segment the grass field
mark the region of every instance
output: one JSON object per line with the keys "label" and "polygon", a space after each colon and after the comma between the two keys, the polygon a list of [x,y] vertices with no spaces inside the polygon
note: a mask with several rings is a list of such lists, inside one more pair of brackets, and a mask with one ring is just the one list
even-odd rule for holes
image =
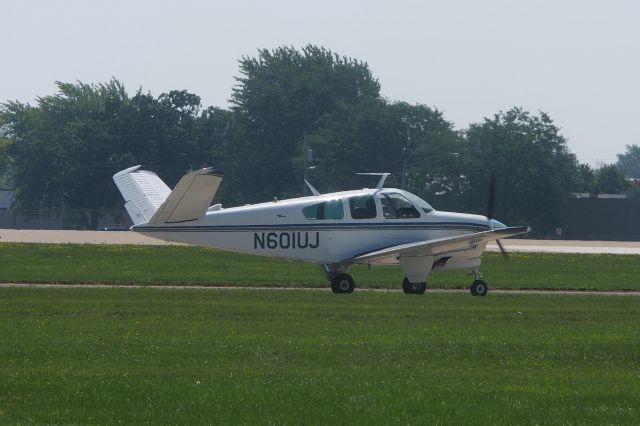
{"label": "grass field", "polygon": [[[86,245],[0,243],[0,282],[140,284],[171,284],[288,286],[329,287],[318,265],[237,254],[204,248],[181,246]],[[522,254],[512,253],[508,262],[496,253],[484,253],[482,270],[490,288],[520,289],[525,288],[545,289],[640,290],[640,256],[624,255],[548,254],[538,253]],[[399,268],[380,266],[369,269],[363,266],[355,266],[349,270],[360,288],[399,288],[403,275]],[[433,273],[429,278],[429,286],[443,288],[466,288],[472,280],[464,271]]]}
{"label": "grass field", "polygon": [[340,298],[328,292],[302,291],[116,289],[57,289],[3,288],[0,297],[0,424],[174,423],[273,424],[639,424],[640,418],[640,305],[637,297],[609,296],[509,295],[475,298],[465,294],[432,294],[427,297],[410,297],[396,293],[358,293]]}

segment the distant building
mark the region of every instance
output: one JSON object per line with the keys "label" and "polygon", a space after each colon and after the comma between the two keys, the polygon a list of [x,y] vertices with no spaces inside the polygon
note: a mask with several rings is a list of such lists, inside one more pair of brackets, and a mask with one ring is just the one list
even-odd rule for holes
{"label": "distant building", "polygon": [[574,194],[561,208],[558,223],[539,227],[532,233],[531,238],[537,238],[587,240],[640,241],[640,192],[632,191],[619,194]]}

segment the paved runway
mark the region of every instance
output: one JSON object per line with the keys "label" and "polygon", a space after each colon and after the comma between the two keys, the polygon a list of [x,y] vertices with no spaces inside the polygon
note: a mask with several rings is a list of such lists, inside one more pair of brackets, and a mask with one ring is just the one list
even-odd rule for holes
{"label": "paved runway", "polygon": [[[518,239],[505,239],[501,241],[506,250],[512,252],[534,252],[557,253],[609,254],[617,254],[640,255],[640,242],[594,241],[562,240],[540,240]],[[488,244],[488,251],[499,251],[497,244]]]}
{"label": "paved runway", "polygon": [[[144,236],[131,231],[80,231],[58,230],[26,230],[0,229],[0,242],[60,243],[91,244],[125,244],[148,245],[163,245],[172,244]],[[640,255],[640,242],[587,241],[551,240],[505,239],[502,241],[505,249],[512,252],[579,253],[624,254]],[[497,245],[489,244],[488,251],[498,251]]]}

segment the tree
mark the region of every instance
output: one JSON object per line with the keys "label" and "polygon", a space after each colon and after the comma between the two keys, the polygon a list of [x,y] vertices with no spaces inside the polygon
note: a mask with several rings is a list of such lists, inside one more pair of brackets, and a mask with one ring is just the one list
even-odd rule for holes
{"label": "tree", "polygon": [[4,189],[8,188],[8,169],[11,162],[11,158],[8,152],[8,148],[11,142],[9,138],[5,137],[5,134],[8,130],[8,126],[4,125],[3,118],[0,114],[0,189]]}
{"label": "tree", "polygon": [[234,142],[237,130],[236,121],[236,116],[232,111],[215,107],[209,107],[201,113],[197,124],[194,150],[192,154],[192,163],[194,169],[208,166],[212,166],[223,171],[230,170],[230,174],[225,177],[216,195],[216,202],[225,204],[237,201],[242,202],[234,192],[233,183],[235,172],[238,168],[237,164],[242,161],[236,152]]}
{"label": "tree", "polygon": [[626,150],[624,154],[618,154],[618,159],[617,166],[624,176],[628,178],[640,179],[640,146],[636,145],[626,145]]}
{"label": "tree", "polygon": [[595,192],[595,173],[593,169],[587,164],[578,164],[578,170],[577,181],[575,185],[574,192],[583,193],[591,193]]}
{"label": "tree", "polygon": [[509,111],[497,113],[493,118],[487,118],[481,123],[471,124],[466,133],[466,139],[470,166],[468,171],[469,185],[466,198],[469,207],[475,207],[476,212],[485,214],[490,177],[493,173],[496,177],[495,216],[510,223],[539,224],[553,224],[557,219],[558,208],[563,204],[576,185],[578,164],[575,156],[569,152],[564,138],[549,116],[544,111],[535,116],[519,108],[513,108]]}
{"label": "tree", "polygon": [[108,186],[109,161],[107,147],[113,152],[113,145],[119,142],[103,118],[110,116],[117,120],[123,116],[122,111],[128,101],[124,88],[116,80],[103,85],[93,86],[82,84],[57,83],[60,94],[38,98],[38,105],[34,107],[16,102],[10,102],[2,106],[2,113],[11,142],[9,152],[14,160],[12,175],[14,186],[14,206],[29,210],[59,208],[93,210],[86,219],[88,223],[95,224],[101,211],[113,205],[115,194]]}
{"label": "tree", "polygon": [[371,74],[367,64],[347,57],[342,57],[324,48],[308,45],[299,51],[291,47],[281,47],[272,51],[260,50],[256,58],[244,57],[240,60],[240,77],[236,78],[238,85],[234,88],[231,100],[237,121],[234,149],[236,161],[233,179],[227,182],[240,201],[263,201],[275,195],[280,196],[300,195],[304,136],[317,130],[317,121],[323,114],[333,111],[340,103],[352,104],[361,100],[379,98],[379,84]]}
{"label": "tree", "polygon": [[105,84],[58,83],[59,94],[38,98],[36,106],[14,102],[5,103],[0,110],[5,136],[11,140],[7,149],[13,160],[12,175],[15,187],[14,200],[16,207],[29,210],[50,209],[62,209],[79,212],[88,227],[96,229],[98,217],[122,203],[110,177],[117,171],[141,163],[158,172],[172,186],[189,168],[200,166],[209,161],[217,135],[208,131],[219,114],[214,110],[207,110],[205,114],[200,114],[200,98],[185,91],[172,91],[155,99],[149,94],[138,93],[131,99],[121,83],[114,79]]}
{"label": "tree", "polygon": [[596,193],[617,194],[629,188],[628,184],[625,177],[619,169],[616,164],[611,164],[609,165],[605,165],[599,168],[595,171],[594,182],[594,192]]}
{"label": "tree", "polygon": [[11,159],[7,152],[10,140],[0,137],[0,189],[6,189],[10,187],[9,176],[9,168],[11,163]]}
{"label": "tree", "polygon": [[355,104],[340,104],[335,111],[325,114],[318,122],[318,128],[310,137],[311,146],[315,149],[318,157],[314,176],[321,180],[326,190],[336,190],[374,184],[369,177],[367,183],[356,176],[355,172],[391,172],[388,184],[403,188],[427,198],[434,198],[435,194],[450,191],[456,175],[451,166],[456,166],[460,140],[451,123],[446,121],[438,110],[422,105],[410,105],[404,102],[390,103],[382,99],[365,99]]}
{"label": "tree", "polygon": [[388,172],[393,173],[388,183],[398,182],[401,172],[403,142],[398,134],[399,120],[390,106],[383,99],[365,99],[355,104],[340,103],[334,111],[326,114],[319,120],[317,129],[310,135],[310,145],[314,148],[317,158],[313,177],[320,182],[325,191],[335,191],[363,185],[367,180],[370,187],[372,178],[361,178],[356,176],[356,172]]}

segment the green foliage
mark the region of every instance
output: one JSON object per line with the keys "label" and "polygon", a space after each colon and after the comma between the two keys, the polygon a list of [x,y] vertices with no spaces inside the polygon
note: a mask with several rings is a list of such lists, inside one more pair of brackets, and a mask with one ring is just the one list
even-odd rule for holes
{"label": "green foliage", "polygon": [[[12,159],[8,152],[8,148],[10,144],[10,140],[6,138],[0,137],[0,189],[8,189],[10,186],[8,172],[9,174],[9,169]],[[2,126],[0,122],[0,129]]]}
{"label": "green foliage", "polygon": [[169,184],[173,184],[190,168],[208,165],[217,147],[223,145],[226,137],[224,122],[228,119],[228,112],[212,108],[200,113],[200,98],[185,91],[172,91],[157,98],[140,92],[130,99],[121,83],[114,79],[105,84],[58,83],[59,94],[38,98],[36,106],[14,102],[5,103],[0,110],[4,133],[11,141],[7,149],[13,160],[11,171],[15,189],[13,206],[21,209],[66,208],[92,212],[85,219],[88,227],[95,229],[98,216],[120,205],[120,197],[110,177],[117,171],[141,163],[159,173]]}
{"label": "green foliage", "polygon": [[618,154],[618,159],[617,166],[624,176],[628,178],[640,179],[640,146],[636,145],[626,145],[626,150],[624,154]]}
{"label": "green foliage", "polygon": [[599,168],[595,171],[594,182],[594,193],[618,194],[622,191],[626,190],[629,186],[624,176],[620,170],[614,163],[610,165],[605,165]]}
{"label": "green foliage", "polygon": [[578,171],[577,182],[575,188],[575,192],[582,193],[593,193],[595,186],[595,173],[593,169],[587,164],[578,164]]}
{"label": "green foliage", "polygon": [[618,194],[622,191],[632,189],[632,185],[627,181],[620,169],[619,164],[604,165],[594,170],[588,165],[584,164],[580,164],[578,168],[578,181],[576,185],[576,192],[596,194]]}
{"label": "green foliage", "polygon": [[[493,173],[497,176],[496,217],[509,223],[555,224],[557,211],[570,192],[600,192],[599,186],[618,188],[611,170],[597,176],[585,165],[579,165],[550,117],[544,113],[533,115],[516,107],[496,115],[457,133],[437,108],[388,101],[380,96],[380,85],[364,62],[341,55],[311,44],[299,50],[292,47],[259,50],[256,57],[241,57],[230,109],[202,108],[199,97],[184,90],[165,93],[156,98],[140,91],[130,98],[122,84],[114,79],[104,84],[58,83],[58,94],[39,98],[34,106],[13,101],[0,106],[0,184],[7,175],[15,185],[14,207],[24,209],[63,209],[92,212],[84,218],[88,228],[94,228],[99,215],[108,211],[123,212],[119,195],[110,177],[117,171],[138,164],[157,173],[172,187],[186,171],[210,165],[227,172],[215,201],[228,206],[301,195],[305,147],[313,149],[316,157],[309,177],[322,192],[374,185],[373,178],[355,177],[356,172],[392,172],[387,186],[402,187],[423,197],[438,209],[486,213],[489,177]],[[633,163],[639,147],[629,146],[626,154],[620,156],[619,167]]]}
{"label": "green foliage", "polygon": [[[575,156],[569,152],[564,138],[549,116],[544,111],[535,116],[519,108],[513,108],[509,111],[497,113],[492,119],[486,118],[483,123],[472,124],[466,133],[469,167],[468,174],[470,187],[465,196],[469,206],[486,206],[490,175],[495,174],[497,183],[495,205],[495,216],[510,223],[536,224],[553,223],[557,220],[557,213],[559,208],[576,186],[578,164]],[[483,213],[487,210],[476,210]]]}
{"label": "green foliage", "polygon": [[[318,130],[311,135],[310,143],[317,152],[318,160],[313,176],[322,183],[326,191],[363,186],[363,179],[355,176],[355,172],[392,172],[387,185],[400,187],[431,199],[438,193],[455,194],[457,186],[456,176],[460,175],[452,166],[461,164],[455,158],[460,148],[460,139],[452,128],[452,124],[444,119],[441,112],[424,105],[410,105],[404,102],[390,103],[382,99],[366,99],[353,105],[341,104],[333,112],[325,114],[318,123]],[[368,178],[368,187],[373,184],[372,178]]]}
{"label": "green foliage", "polygon": [[640,305],[635,297],[496,295],[478,299],[465,294],[431,294],[421,297],[384,293],[358,293],[344,297],[316,291],[73,289],[3,288],[0,297],[0,424],[354,424],[494,424],[637,424],[640,407],[640,360],[636,349],[640,346]]}
{"label": "green foliage", "polygon": [[58,83],[60,94],[39,98],[37,107],[14,102],[3,105],[2,114],[12,139],[9,151],[14,159],[12,171],[15,186],[14,199],[15,207],[31,209],[64,207],[101,210],[111,207],[116,197],[109,185],[107,169],[113,160],[109,155],[113,152],[120,152],[124,150],[123,142],[112,123],[127,119],[127,115],[124,110],[128,105],[129,100],[122,85],[114,80],[106,84],[95,86],[80,83],[76,84]]}
{"label": "green foliage", "polygon": [[244,57],[240,60],[240,73],[231,100],[238,124],[234,150],[236,158],[234,171],[225,184],[231,187],[229,192],[234,194],[238,202],[266,201],[275,195],[282,196],[300,195],[302,168],[302,150],[305,133],[312,133],[317,127],[317,121],[323,114],[333,111],[340,103],[352,104],[365,99],[378,99],[380,85],[371,74],[367,64],[347,57],[342,57],[324,48],[308,45],[300,51],[290,47],[281,47],[272,51],[260,50],[256,58]]}

